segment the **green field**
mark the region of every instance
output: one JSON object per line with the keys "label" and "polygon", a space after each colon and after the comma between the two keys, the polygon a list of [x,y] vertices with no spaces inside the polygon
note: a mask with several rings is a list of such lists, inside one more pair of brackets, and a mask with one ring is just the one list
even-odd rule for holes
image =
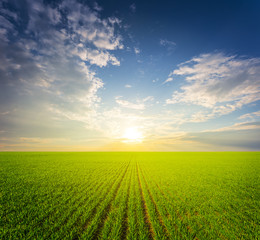
{"label": "green field", "polygon": [[260,153],[244,153],[235,153],[0,153],[0,239],[7,239],[255,239],[259,238],[260,202],[259,179]]}

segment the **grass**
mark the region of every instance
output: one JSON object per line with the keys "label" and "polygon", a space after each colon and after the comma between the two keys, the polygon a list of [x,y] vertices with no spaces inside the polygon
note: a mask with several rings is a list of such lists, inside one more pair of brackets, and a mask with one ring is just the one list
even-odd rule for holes
{"label": "grass", "polygon": [[260,153],[256,152],[248,153],[236,152],[212,153],[63,153],[0,153],[0,239],[7,239],[179,239],[257,239],[259,235],[260,197],[259,181]]}

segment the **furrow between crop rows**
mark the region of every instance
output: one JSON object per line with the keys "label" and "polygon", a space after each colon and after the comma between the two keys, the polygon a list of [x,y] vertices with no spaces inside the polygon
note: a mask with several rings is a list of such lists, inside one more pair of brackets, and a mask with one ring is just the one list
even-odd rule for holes
{"label": "furrow between crop rows", "polygon": [[123,153],[119,152],[107,153],[49,153],[0,153],[0,217],[0,239],[66,239],[70,240],[87,239],[92,240],[125,239],[129,240],[140,239],[173,240],[236,239],[258,239],[259,227],[259,217],[260,210],[258,189],[259,183],[259,153],[145,153],[141,152],[133,153]]}
{"label": "furrow between crop rows", "polygon": [[115,186],[113,189],[111,186],[111,191],[110,193],[104,201],[104,204],[100,206],[100,207],[97,211],[97,213],[90,223],[85,226],[86,231],[80,236],[80,239],[97,239],[104,225],[106,219],[110,210],[111,210],[111,204],[113,200],[114,200],[124,178],[125,177],[130,163],[129,162],[122,176],[116,181]]}
{"label": "furrow between crop rows", "polygon": [[[51,231],[50,232],[50,228],[56,228],[62,219],[64,214],[66,215],[70,215],[70,207],[73,206],[75,202],[82,198],[84,191],[88,191],[90,186],[87,185],[87,187],[83,192],[81,188],[80,194],[73,194],[73,192],[69,192],[66,196],[65,193],[58,194],[64,197],[59,202],[59,198],[52,197],[53,201],[48,204],[48,201],[43,201],[42,204],[47,204],[46,206],[47,212],[39,215],[38,211],[34,211],[31,215],[26,209],[31,206],[29,204],[24,210],[24,214],[21,212],[19,213],[21,217],[20,216],[21,221],[18,225],[26,224],[27,228],[26,233],[21,227],[20,234],[25,235],[29,238],[34,238],[42,230],[44,235],[56,234]],[[96,185],[92,185],[92,192],[96,192]],[[65,206],[68,204],[69,208]],[[68,190],[72,188],[66,189]],[[33,218],[31,217],[36,216]],[[33,229],[30,231],[28,230]],[[37,190],[36,193],[37,195]]]}
{"label": "furrow between crop rows", "polygon": [[[196,232],[194,232],[189,224],[189,222],[186,218],[186,216],[182,216],[177,208],[173,200],[173,196],[165,194],[164,192],[152,177],[147,172],[146,176],[152,180],[149,182],[154,193],[154,196],[160,207],[161,211],[163,214],[163,218],[165,219],[165,223],[167,223],[168,229],[175,229],[175,236],[172,236],[176,239],[183,239],[183,234],[188,239],[198,239],[196,235]],[[159,190],[160,194],[156,191],[153,190],[157,188]],[[162,206],[167,206],[167,208],[163,208]],[[173,233],[170,234],[173,235]]]}
{"label": "furrow between crop rows", "polygon": [[[116,174],[116,175],[111,176],[111,178],[106,180],[107,181],[103,181],[100,178],[100,182],[102,182],[102,186],[103,186],[101,190],[96,192],[91,195],[88,202],[85,202],[84,206],[83,206],[77,210],[77,212],[76,216],[72,220],[70,226],[70,234],[72,239],[79,239],[82,234],[87,227],[88,225],[95,216],[97,213],[99,208],[106,197],[110,190],[115,184],[117,180],[122,174],[122,169],[126,168],[126,166],[123,166],[123,168],[118,170]],[[107,182],[112,182],[108,185],[107,186]]]}
{"label": "furrow between crop rows", "polygon": [[127,237],[129,233],[129,226],[128,219],[129,205],[129,201],[130,191],[131,183],[133,172],[133,164],[132,166],[130,176],[129,182],[128,184],[126,198],[124,202],[125,207],[123,211],[124,211],[122,225],[122,227],[120,239],[127,239]]}
{"label": "furrow between crop rows", "polygon": [[150,218],[147,205],[145,199],[142,185],[141,183],[139,169],[137,163],[136,164],[136,168],[138,179],[139,189],[141,197],[143,211],[145,219],[146,225],[147,223],[147,227],[149,234],[149,239],[155,239],[155,233],[151,222],[151,218]]}
{"label": "furrow between crop rows", "polygon": [[100,236],[101,239],[122,239],[123,230],[126,210],[126,208],[128,200],[127,195],[128,189],[131,179],[132,169],[133,165],[131,163],[128,170],[128,171],[124,179],[122,180],[120,188],[115,198],[111,204],[111,209],[108,214],[106,219],[101,233]]}
{"label": "furrow between crop rows", "polygon": [[[52,234],[56,235],[60,233],[61,228],[64,232],[64,227],[68,227],[69,222],[72,218],[73,220],[74,213],[80,209],[82,209],[83,205],[87,203],[91,200],[89,196],[90,196],[94,193],[98,192],[102,189],[105,184],[105,182],[99,182],[98,184],[92,183],[89,178],[89,184],[84,186],[86,186],[86,188],[78,188],[77,193],[77,194],[72,193],[68,195],[68,198],[63,202],[58,202],[58,204],[63,207],[60,207],[58,213],[57,211],[56,213],[54,208],[46,217],[45,215],[45,220],[48,227],[52,221],[51,219],[58,219],[58,221],[55,221],[53,226],[51,228],[55,230],[51,232],[46,232],[47,235],[45,237],[47,238]],[[107,173],[103,174],[103,177],[109,177],[109,175],[112,171],[111,172],[111,168]],[[42,223],[38,222],[37,226],[39,225],[43,228],[43,221]],[[52,218],[49,218],[49,216],[52,216]],[[120,170],[117,171],[120,172]]]}
{"label": "furrow between crop rows", "polygon": [[[56,218],[60,220],[58,221],[53,228],[54,228],[55,232],[51,235],[58,236],[62,236],[65,231],[71,230],[70,233],[72,236],[74,232],[71,228],[75,225],[78,218],[83,214],[83,210],[87,207],[91,206],[92,203],[95,199],[95,195],[98,194],[102,195],[107,186],[105,181],[100,181],[98,185],[92,185],[94,186],[89,185],[90,188],[88,192],[88,190],[83,191],[80,189],[81,194],[80,195],[80,196],[84,195],[81,197],[80,201],[73,201],[71,204],[70,208],[69,208],[65,210],[64,208],[64,215],[59,218],[59,217]],[[106,172],[108,173],[103,174],[103,178],[107,176],[108,177],[107,181],[112,180],[114,175],[110,176],[110,171]],[[121,171],[121,168],[115,172],[116,175],[120,175]]]}
{"label": "furrow between crop rows", "polygon": [[[162,214],[162,218],[166,221],[164,221],[167,228],[172,230],[168,230],[173,239],[183,239],[185,235],[186,237],[184,238],[191,239],[195,239],[196,237],[195,235],[191,233],[191,229],[187,222],[183,220],[185,219],[181,216],[173,201],[172,202],[173,199],[168,197],[162,190],[156,182],[155,182],[153,178],[152,180],[148,182],[150,183],[150,187],[153,191],[153,195],[160,208]],[[159,191],[160,193],[159,195],[157,191],[155,191],[156,187]],[[146,174],[147,177],[150,174]],[[168,207],[163,207],[166,206]]]}
{"label": "furrow between crop rows", "polygon": [[145,188],[147,192],[151,202],[152,203],[151,208],[154,210],[155,222],[159,222],[160,223],[160,227],[159,225],[156,225],[158,229],[157,233],[158,233],[157,239],[170,239],[170,234],[163,220],[157,205],[154,199],[150,190],[149,191],[149,186],[141,168],[140,167],[140,171],[144,181],[146,188]]}
{"label": "furrow between crop rows", "polygon": [[134,161],[132,161],[132,172],[130,184],[129,194],[128,211],[127,216],[128,214],[128,230],[127,239],[138,239],[138,222],[139,222],[140,223],[143,218],[142,218],[138,221],[137,212],[137,204],[136,185],[137,185],[135,181],[136,179],[136,166]]}

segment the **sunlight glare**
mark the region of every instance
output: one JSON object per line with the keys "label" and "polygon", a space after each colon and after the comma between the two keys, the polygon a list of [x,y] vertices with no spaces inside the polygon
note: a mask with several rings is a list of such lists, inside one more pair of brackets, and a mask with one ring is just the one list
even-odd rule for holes
{"label": "sunlight glare", "polygon": [[143,138],[143,136],[141,132],[139,131],[137,127],[131,127],[126,129],[124,134],[123,136],[123,140],[124,138],[123,142],[128,143],[138,143],[142,142]]}

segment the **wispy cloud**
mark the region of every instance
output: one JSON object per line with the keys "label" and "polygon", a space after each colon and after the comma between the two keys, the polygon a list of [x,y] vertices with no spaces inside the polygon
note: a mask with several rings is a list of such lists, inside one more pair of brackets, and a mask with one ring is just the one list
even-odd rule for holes
{"label": "wispy cloud", "polygon": [[116,98],[115,97],[116,103],[125,108],[133,109],[138,110],[144,110],[146,108],[146,104],[144,103],[150,102],[154,100],[153,96],[149,96],[140,100],[140,99],[135,102],[135,103],[125,100],[123,100],[121,96],[118,96]]}
{"label": "wispy cloud", "polygon": [[162,83],[164,84],[168,82],[169,82],[173,81],[173,77],[169,77]]}
{"label": "wispy cloud", "polygon": [[239,118],[240,119],[245,119],[250,118],[248,119],[253,119],[257,117],[260,117],[260,111],[256,111],[256,112],[249,113],[241,115]]}
{"label": "wispy cloud", "polygon": [[216,129],[214,130],[208,130],[202,132],[219,132],[230,131],[245,130],[260,129],[260,122],[243,122],[241,123],[236,123],[230,126]]}
{"label": "wispy cloud", "polygon": [[9,114],[10,112],[11,111],[7,111],[3,112],[0,112],[0,115],[4,116],[5,115]]}
{"label": "wispy cloud", "polygon": [[80,43],[74,51],[75,55],[79,56],[82,61],[87,61],[91,64],[94,64],[100,67],[103,67],[108,65],[109,63],[113,65],[118,66],[120,65],[120,61],[113,55],[105,51],[94,49],[90,49],[85,47],[81,44]]}
{"label": "wispy cloud", "polygon": [[134,13],[136,12],[136,4],[134,3],[132,3],[129,8],[130,8],[131,12]]}
{"label": "wispy cloud", "polygon": [[104,10],[103,9],[97,2],[94,2],[93,5],[93,9],[99,12],[100,11]]}
{"label": "wispy cloud", "polygon": [[173,54],[171,53],[175,50],[176,46],[176,43],[172,41],[170,41],[166,39],[160,39],[159,44],[167,49],[168,53],[169,54]]}
{"label": "wispy cloud", "polygon": [[[185,150],[184,143],[190,146],[209,146],[207,140],[219,146],[228,140],[232,140],[232,133],[238,138],[240,133],[251,145],[255,144],[250,139],[250,135],[257,145],[256,135],[259,131],[259,120],[260,114],[257,108],[260,100],[260,59],[230,55],[218,52],[199,55],[179,65],[165,76],[170,63],[168,58],[163,58],[162,54],[171,54],[176,48],[176,43],[167,38],[161,39],[156,36],[158,50],[146,45],[145,51],[136,46],[142,46],[144,38],[137,39],[139,35],[127,24],[128,18],[121,19],[114,16],[109,16],[96,1],[64,0],[57,1],[33,0],[20,1],[12,0],[2,0],[0,6],[0,145],[10,149],[15,146],[19,149],[35,145],[50,147],[56,143],[60,146],[73,145],[83,146],[108,144],[111,139],[119,139],[129,127],[138,128],[144,136],[143,143],[155,147],[159,144],[169,150],[178,146]],[[222,117],[217,130],[202,130],[215,128],[216,117],[235,112],[238,108],[241,112],[240,117],[235,114],[228,117],[233,126],[227,126],[227,117]],[[131,19],[136,11],[136,3],[127,6]],[[239,147],[246,140],[236,140]],[[156,32],[156,26],[151,26],[151,31]],[[125,84],[119,81],[124,78]],[[111,99],[118,94],[123,95]],[[200,133],[193,133],[194,129]]]}
{"label": "wispy cloud", "polygon": [[23,143],[29,143],[40,144],[53,143],[57,143],[57,141],[65,141],[68,139],[64,139],[58,138],[59,139],[53,138],[32,138],[24,137],[20,137],[19,141],[20,140]]}
{"label": "wispy cloud", "polygon": [[[100,101],[98,90],[103,87],[103,80],[96,76],[96,68],[110,65],[120,66],[120,61],[112,54],[113,50],[123,49],[122,38],[118,32],[121,26],[121,21],[116,17],[101,18],[96,7],[92,8],[75,0],[64,0],[54,4],[49,4],[44,1],[36,1],[28,0],[26,8],[19,8],[18,2],[14,1],[9,9],[7,3],[3,6],[1,1],[0,22],[0,47],[1,51],[0,58],[0,74],[1,84],[0,93],[6,95],[4,112],[10,111],[12,101],[16,101],[16,105],[19,110],[15,113],[9,114],[2,117],[1,122],[6,128],[11,128],[13,123],[20,133],[31,132],[30,126],[35,124],[42,113],[48,126],[42,127],[52,129],[58,121],[64,128],[64,120],[79,121],[87,125],[93,124],[91,116],[93,116]],[[21,15],[29,16],[27,20],[19,19]],[[39,134],[41,128],[39,126],[34,135]],[[36,114],[40,108],[41,113]]]}
{"label": "wispy cloud", "polygon": [[134,50],[135,54],[140,54],[140,49],[136,47],[134,47]]}
{"label": "wispy cloud", "polygon": [[210,54],[203,54],[179,65],[179,68],[173,71],[170,76],[178,75],[184,77],[185,84],[181,87],[181,91],[175,91],[173,94],[171,99],[167,99],[166,104],[185,103],[199,105],[209,109],[212,109],[211,114],[216,115],[222,115],[227,114],[247,104],[252,103],[260,99],[260,59],[254,58],[240,58],[236,56],[226,56],[222,53],[212,53]]}
{"label": "wispy cloud", "polygon": [[[100,19],[95,11],[91,10],[88,6],[80,4],[76,1],[72,1],[64,0],[57,8],[53,8],[49,5],[44,5],[42,1],[29,1],[29,10],[28,8],[29,21],[26,29],[23,35],[18,38],[15,42],[9,43],[9,40],[1,43],[1,48],[4,51],[0,60],[2,68],[2,72],[1,76],[10,82],[13,75],[13,81],[29,82],[34,85],[47,87],[50,92],[52,87],[70,96],[69,90],[74,88],[73,86],[64,88],[64,84],[70,85],[74,84],[71,79],[77,77],[79,82],[82,81],[81,93],[84,87],[88,94],[94,94],[103,84],[101,80],[95,77],[95,73],[90,70],[90,66],[94,64],[102,67],[110,63],[114,65],[120,65],[119,60],[107,51],[109,50],[120,49],[124,46],[121,43],[121,36],[114,34],[115,30],[114,25],[120,21],[113,21],[112,24],[110,19]],[[11,25],[4,28],[10,37],[15,34],[16,25],[6,20]],[[61,18],[62,14],[68,20],[68,26],[62,25]],[[5,76],[6,69],[13,72],[12,76]],[[86,47],[90,44],[97,48]],[[59,84],[62,79],[62,85]],[[8,46],[12,43],[12,47]]]}
{"label": "wispy cloud", "polygon": [[145,108],[145,104],[143,102],[139,102],[135,103],[125,100],[121,99],[121,97],[116,97],[116,103],[120,105],[121,107],[137,110],[144,110]]}
{"label": "wispy cloud", "polygon": [[[260,122],[246,122],[242,123],[238,123],[231,126],[226,127],[213,130],[208,130],[200,132],[194,133],[188,133],[182,140],[190,140],[204,144],[208,144],[209,148],[214,149],[218,151],[252,151],[259,150],[260,144],[259,134],[260,134]],[[203,152],[206,147],[203,148]]]}

